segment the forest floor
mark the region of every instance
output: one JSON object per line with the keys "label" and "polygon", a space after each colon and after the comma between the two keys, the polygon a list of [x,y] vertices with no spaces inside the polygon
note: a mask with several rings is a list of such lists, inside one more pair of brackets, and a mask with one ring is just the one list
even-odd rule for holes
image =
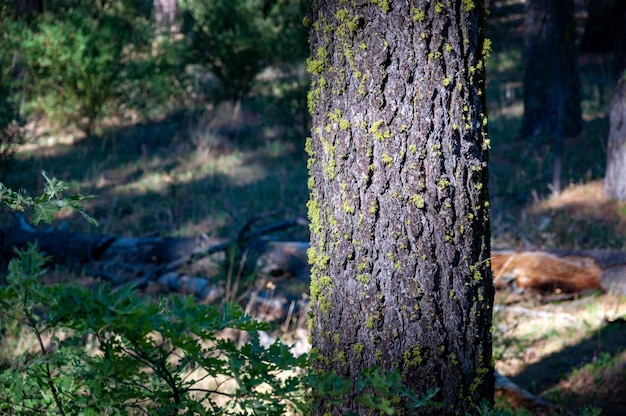
{"label": "forest floor", "polygon": [[[6,177],[5,184],[36,192],[41,189],[40,171],[68,180],[73,192],[100,195],[88,204],[88,211],[103,224],[96,230],[74,216],[62,215],[59,220],[75,231],[131,236],[196,236],[204,233],[213,237],[232,238],[249,219],[261,213],[281,210],[285,215],[305,217],[306,187],[306,159],[298,140],[271,137],[271,128],[265,127],[268,137],[244,136],[234,140],[216,132],[219,128],[208,127],[186,115],[178,115],[87,138],[73,137],[66,141],[43,139],[20,152],[16,166]],[[514,296],[510,293],[497,293],[495,310],[494,354],[498,371],[525,389],[554,403],[574,410],[589,405],[601,408],[604,415],[626,414],[626,299],[610,294],[592,293],[567,301],[550,301],[537,295]],[[492,115],[492,188],[493,246],[502,249],[579,249],[608,248],[626,250],[626,206],[603,198],[601,176],[579,168],[584,166],[575,157],[602,152],[599,136],[607,132],[606,120],[602,121],[603,130],[597,131],[593,119],[581,137],[573,138],[577,150],[566,164],[572,177],[567,188],[558,196],[551,195],[547,187],[549,169],[536,163],[541,152],[508,136],[508,130],[499,126],[503,119],[519,121],[515,108],[509,109],[507,115]],[[277,239],[307,241],[306,227],[284,231]],[[513,158],[524,152],[535,155],[525,159]],[[543,157],[549,158],[549,146],[546,142]],[[601,166],[603,161],[600,155],[596,163]]]}
{"label": "forest floor", "polygon": [[[492,142],[491,177],[493,246],[502,249],[626,249],[626,204],[608,200],[601,194],[609,124],[607,113],[613,82],[610,76],[610,55],[581,54],[579,63],[582,83],[584,130],[579,136],[567,138],[565,146],[564,189],[558,196],[552,195],[549,188],[552,158],[551,140],[521,141],[518,136],[523,110],[523,1],[492,1],[488,36],[493,40],[493,52],[488,64],[488,101]],[[496,294],[494,317],[494,352],[497,370],[528,391],[564,408],[577,411],[587,406],[594,406],[602,410],[602,415],[623,415],[626,411],[626,298],[606,293],[590,293],[568,301],[550,301],[550,297],[528,294],[518,297],[504,291]],[[584,17],[577,6],[578,34],[582,32]]]}
{"label": "forest floor", "polygon": [[[68,182],[72,192],[99,195],[87,203],[87,211],[102,223],[98,230],[71,214],[61,214],[58,221],[74,231],[130,236],[201,236],[233,239],[248,220],[259,214],[279,211],[289,217],[306,217],[307,183],[306,156],[303,149],[308,125],[294,121],[292,108],[306,108],[306,89],[295,93],[296,100],[281,106],[260,87],[244,104],[236,118],[231,105],[209,106],[193,111],[180,111],[142,122],[113,121],[88,138],[71,131],[50,130],[44,122],[36,126],[38,139],[18,152],[16,162],[0,180],[13,189],[23,188],[36,195],[42,188],[41,171]],[[521,141],[517,136],[523,110],[519,2],[509,1],[492,13],[491,36],[495,38],[488,66],[487,98],[490,111],[491,160],[490,171],[493,247],[503,249],[607,249],[626,250],[626,205],[604,199],[601,191],[608,131],[607,111],[612,83],[604,56],[581,56],[585,128],[579,136],[566,139],[564,171],[565,190],[558,196],[551,195],[551,140]],[[600,407],[603,415],[626,414],[626,299],[612,294],[590,293],[568,301],[551,301],[534,294],[512,297],[510,293],[497,293],[495,309],[494,354],[498,371],[529,391],[553,403],[575,410],[588,405]],[[273,237],[283,240],[309,240],[307,227],[289,229]],[[11,218],[0,216],[0,225],[10,224]]]}
{"label": "forest floor", "polygon": [[[552,301],[538,295],[513,296],[509,293],[498,292],[496,296],[494,311],[494,353],[497,371],[510,379],[520,387],[552,404],[576,412],[586,407],[592,406],[602,410],[602,415],[626,415],[626,319],[626,301],[624,297],[599,292],[587,294],[565,301]],[[503,399],[501,404],[506,405],[507,400]]]}

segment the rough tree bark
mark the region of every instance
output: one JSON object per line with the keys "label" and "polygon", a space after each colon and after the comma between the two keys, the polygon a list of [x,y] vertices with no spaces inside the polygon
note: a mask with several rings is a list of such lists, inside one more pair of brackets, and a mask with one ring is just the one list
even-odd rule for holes
{"label": "rough tree bark", "polygon": [[611,102],[610,119],[610,130],[607,151],[607,164],[604,185],[604,192],[607,197],[621,201],[626,201],[626,80],[622,77],[617,81]]}
{"label": "rough tree bark", "polygon": [[615,85],[610,110],[610,127],[607,151],[607,164],[604,185],[604,192],[607,197],[621,201],[626,201],[626,38],[626,27],[626,6],[622,2],[615,12],[620,14],[619,20],[621,24],[617,26],[617,35],[615,39],[614,53],[615,59]]}
{"label": "rough tree bark", "polygon": [[[409,2],[397,0],[344,2],[339,0],[316,0],[310,6],[311,57],[307,65],[313,77],[309,99],[312,116],[312,137],[308,139],[311,235],[310,247],[312,316],[310,323],[313,344],[319,356],[313,367],[323,372],[335,372],[354,381],[368,368],[399,369],[404,384],[420,395],[435,387],[442,409],[420,408],[420,414],[466,414],[483,400],[493,401],[493,373],[490,330],[494,289],[489,264],[490,240],[487,177],[488,138],[484,88],[483,2],[479,1],[449,1],[444,4],[424,0]],[[350,392],[338,405],[321,396],[315,404],[318,414],[369,414],[368,409],[357,401],[357,392]],[[415,414],[403,400],[396,405],[401,414]]]}

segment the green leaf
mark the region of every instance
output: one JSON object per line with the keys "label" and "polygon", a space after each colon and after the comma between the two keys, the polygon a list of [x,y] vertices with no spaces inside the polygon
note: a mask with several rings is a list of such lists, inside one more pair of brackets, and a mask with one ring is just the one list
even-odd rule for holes
{"label": "green leaf", "polygon": [[391,401],[384,398],[380,398],[373,394],[364,394],[356,399],[357,402],[362,404],[371,409],[378,410],[388,415],[392,415],[394,413],[394,409],[391,405]]}
{"label": "green leaf", "polygon": [[39,224],[39,222],[43,222],[50,225],[54,219],[53,214],[59,210],[52,204],[48,201],[33,206],[32,213],[31,222],[35,225]]}

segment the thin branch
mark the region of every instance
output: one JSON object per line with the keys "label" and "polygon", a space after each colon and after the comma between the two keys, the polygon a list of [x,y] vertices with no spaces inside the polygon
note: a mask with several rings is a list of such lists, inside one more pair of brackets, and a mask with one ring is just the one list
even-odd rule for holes
{"label": "thin branch", "polygon": [[257,216],[245,224],[236,239],[212,246],[196,250],[189,255],[173,261],[161,267],[159,267],[144,277],[134,282],[133,287],[138,289],[146,286],[148,282],[152,281],[162,275],[175,270],[181,267],[203,258],[229,249],[234,245],[241,246],[261,236],[299,226],[308,226],[308,221],[302,218],[278,222],[259,229],[252,232],[248,232],[252,224],[264,218],[277,215],[274,213]]}
{"label": "thin branch", "polygon": [[[59,412],[62,416],[66,415],[56,387],[51,379],[53,378],[49,363],[45,362],[44,365],[44,369],[47,377],[46,382],[52,394],[54,400],[57,406]],[[33,330],[38,341],[40,349],[41,349],[42,355],[46,355],[47,351],[44,344],[41,334],[37,328],[36,322],[29,316],[28,318],[29,324]]]}

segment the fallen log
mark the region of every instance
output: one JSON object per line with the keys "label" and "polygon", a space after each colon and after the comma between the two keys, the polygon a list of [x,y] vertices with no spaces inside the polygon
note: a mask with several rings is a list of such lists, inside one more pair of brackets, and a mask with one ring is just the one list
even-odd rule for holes
{"label": "fallen log", "polygon": [[[13,255],[14,247],[25,248],[28,243],[37,241],[41,250],[54,258],[54,262],[73,262],[87,266],[94,276],[98,276],[117,284],[132,282],[141,289],[158,283],[157,287],[168,290],[192,293],[202,298],[214,298],[222,293],[207,283],[216,273],[215,264],[226,261],[226,253],[230,247],[236,246],[240,254],[236,264],[244,273],[259,269],[263,275],[275,278],[296,277],[299,292],[305,291],[309,272],[306,257],[307,242],[269,241],[263,238],[264,234],[303,223],[297,220],[290,222],[282,222],[246,234],[242,232],[234,241],[199,238],[118,237],[75,233],[55,229],[41,231],[16,227],[0,231],[0,256],[5,259]],[[595,289],[626,295],[626,253],[612,250],[546,251],[525,251],[493,250],[490,262],[494,277],[494,282],[497,289],[535,290],[543,293],[578,293]],[[204,267],[199,274],[194,272],[192,266],[208,259],[214,264],[213,271]],[[250,227],[246,224],[246,232]]]}
{"label": "fallen log", "polygon": [[520,251],[498,250],[492,252],[491,263],[496,289],[532,290],[544,293],[559,293],[570,294],[579,293],[591,290],[598,290],[619,295],[626,295],[626,253],[613,250],[599,250],[556,251]]}
{"label": "fallen log", "polygon": [[[308,265],[305,257],[309,243],[273,241],[262,238],[265,234],[302,223],[298,220],[275,224],[241,235],[235,241],[201,238],[120,237],[78,233],[55,229],[44,230],[18,226],[0,231],[0,259],[7,260],[15,255],[15,249],[25,249],[28,244],[36,242],[40,250],[51,258],[51,262],[58,264],[74,264],[86,269],[92,276],[104,279],[113,285],[132,284],[137,288],[153,292],[169,291],[194,295],[208,303],[222,298],[229,291],[236,291],[237,279],[230,283],[232,287],[225,287],[227,282],[218,280],[227,260],[235,270],[236,278],[255,272],[259,275],[257,286],[263,286],[268,278],[275,280],[293,280],[291,284],[279,293],[286,296],[285,302],[289,302],[295,297],[300,297],[308,288]],[[232,252],[233,258],[227,258]]]}
{"label": "fallen log", "polygon": [[524,409],[528,411],[533,415],[543,416],[562,415],[572,415],[573,413],[557,406],[539,397],[532,394],[526,390],[520,387],[508,378],[495,371],[495,395],[496,399],[504,399],[514,410]]}
{"label": "fallen log", "polygon": [[82,264],[99,260],[115,259],[121,261],[133,263],[166,263],[180,258],[191,253],[198,248],[200,242],[193,238],[118,237],[70,232],[61,230],[30,231],[17,227],[4,230],[0,230],[0,256],[4,259],[14,256],[14,249],[25,249],[29,243],[37,243],[41,251],[52,257],[54,262],[58,263],[75,262]]}
{"label": "fallen log", "polygon": [[566,255],[562,256],[543,251],[525,251],[521,252],[509,251],[492,252],[491,263],[494,279],[494,283],[497,289],[502,289],[512,283],[517,287],[523,289],[534,289],[542,292],[555,293],[577,293],[592,289],[601,289],[601,282],[602,270],[595,260],[590,257]]}

